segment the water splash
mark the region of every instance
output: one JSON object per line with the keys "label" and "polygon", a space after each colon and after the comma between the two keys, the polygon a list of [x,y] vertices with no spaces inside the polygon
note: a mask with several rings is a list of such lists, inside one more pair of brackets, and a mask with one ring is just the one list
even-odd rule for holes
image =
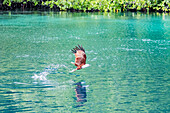
{"label": "water splash", "polygon": [[67,68],[68,70],[68,67],[62,64],[55,64],[57,65],[52,64],[52,65],[47,66],[44,71],[37,74],[38,73],[34,73],[34,76],[30,77],[33,78],[35,80],[39,80],[46,81],[47,79],[47,75],[51,74],[49,73],[63,73],[61,74],[65,73],[61,71],[61,72],[58,71],[58,69],[63,68]]}
{"label": "water splash", "polygon": [[39,79],[40,80],[47,80],[46,76],[50,73],[47,72],[41,72],[43,73],[38,74],[40,75],[34,74],[35,75],[31,77],[35,80]]}

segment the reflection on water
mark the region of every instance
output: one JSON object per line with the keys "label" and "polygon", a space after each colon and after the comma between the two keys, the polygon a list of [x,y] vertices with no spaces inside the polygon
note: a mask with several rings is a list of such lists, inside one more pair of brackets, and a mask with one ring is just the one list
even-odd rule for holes
{"label": "reflection on water", "polygon": [[87,102],[86,97],[87,96],[86,93],[86,87],[82,85],[82,82],[78,82],[78,83],[73,84],[76,85],[75,92],[76,92],[77,102],[81,103],[77,106],[76,107],[84,106],[84,102]]}

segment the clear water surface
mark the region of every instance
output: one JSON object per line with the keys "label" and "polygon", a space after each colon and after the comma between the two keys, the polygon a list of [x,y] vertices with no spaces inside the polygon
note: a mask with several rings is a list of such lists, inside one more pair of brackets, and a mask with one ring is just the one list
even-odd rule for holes
{"label": "clear water surface", "polygon": [[[155,13],[151,14],[133,13],[82,13],[50,12],[0,12],[0,112],[50,112],[55,113],[59,112],[64,113],[84,112],[89,113],[102,113],[125,112],[142,112],[157,113],[170,112],[170,84],[169,69],[170,59],[169,55],[170,49],[170,16],[167,14],[159,14]],[[70,50],[78,44],[81,44],[85,48],[87,56],[87,63],[92,66],[72,73],[68,72],[75,68],[70,62],[74,61],[74,56]]]}

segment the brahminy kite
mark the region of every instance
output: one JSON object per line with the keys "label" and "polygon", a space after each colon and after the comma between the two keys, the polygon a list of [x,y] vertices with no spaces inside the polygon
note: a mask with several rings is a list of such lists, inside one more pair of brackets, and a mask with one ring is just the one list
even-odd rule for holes
{"label": "brahminy kite", "polygon": [[78,67],[70,72],[73,72],[77,70],[81,70],[79,69],[85,68],[91,65],[87,64],[86,63],[86,58],[85,49],[81,46],[83,45],[80,46],[79,44],[78,46],[74,46],[76,47],[71,50],[72,52],[73,54],[74,52],[76,59],[75,57],[75,62],[70,62],[73,64],[76,66]]}

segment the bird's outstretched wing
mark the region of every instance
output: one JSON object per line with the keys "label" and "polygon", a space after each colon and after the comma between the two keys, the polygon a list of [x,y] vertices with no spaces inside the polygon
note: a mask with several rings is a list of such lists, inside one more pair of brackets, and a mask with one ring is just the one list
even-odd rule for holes
{"label": "bird's outstretched wing", "polygon": [[80,46],[79,44],[78,46],[74,46],[76,47],[71,50],[73,52],[71,53],[75,53],[79,50],[83,50],[81,51],[85,52],[85,49],[81,46],[83,45]]}

